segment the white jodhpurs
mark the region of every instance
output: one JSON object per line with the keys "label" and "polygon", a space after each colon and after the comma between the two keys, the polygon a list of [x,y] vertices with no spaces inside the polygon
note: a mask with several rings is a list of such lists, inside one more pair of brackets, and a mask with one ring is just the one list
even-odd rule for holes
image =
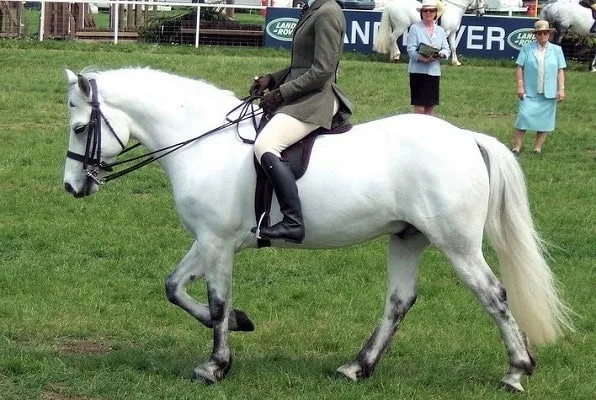
{"label": "white jodhpurs", "polygon": [[[281,152],[293,144],[302,139],[319,126],[314,124],[304,122],[286,114],[280,113],[276,113],[263,129],[257,138],[254,144],[254,152],[259,164],[263,154],[269,152],[279,157],[281,156]],[[339,109],[339,103],[335,99],[334,106],[334,115]]]}

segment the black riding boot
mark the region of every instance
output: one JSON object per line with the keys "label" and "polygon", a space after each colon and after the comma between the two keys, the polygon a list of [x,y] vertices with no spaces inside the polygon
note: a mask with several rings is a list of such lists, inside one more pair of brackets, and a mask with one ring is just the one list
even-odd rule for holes
{"label": "black riding boot", "polygon": [[267,152],[261,156],[261,165],[273,187],[280,205],[280,210],[283,215],[282,221],[270,227],[260,227],[260,237],[264,239],[281,239],[300,244],[304,238],[305,234],[301,205],[295,178],[291,168],[288,163],[271,153]]}

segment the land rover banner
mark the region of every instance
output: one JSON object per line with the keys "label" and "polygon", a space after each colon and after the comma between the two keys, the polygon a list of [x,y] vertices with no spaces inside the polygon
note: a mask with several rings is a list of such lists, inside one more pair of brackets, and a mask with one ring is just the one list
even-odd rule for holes
{"label": "land rover banner", "polygon": [[[515,58],[523,44],[535,40],[531,32],[535,18],[515,17],[489,16],[478,17],[470,15],[464,15],[461,25],[456,37],[458,55],[491,58]],[[344,40],[344,52],[351,51],[365,53],[370,53],[380,24],[381,12],[373,11],[353,11],[345,10],[347,30]],[[265,36],[265,46],[290,48],[292,39],[293,30],[298,20],[300,13],[300,9],[294,8],[267,8]],[[397,40],[401,51],[405,53],[406,33]]]}

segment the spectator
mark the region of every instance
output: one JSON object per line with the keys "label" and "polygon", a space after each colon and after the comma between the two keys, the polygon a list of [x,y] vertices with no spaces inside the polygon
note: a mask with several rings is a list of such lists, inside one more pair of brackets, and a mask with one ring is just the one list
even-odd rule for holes
{"label": "spectator", "polygon": [[552,132],[555,128],[556,106],[557,101],[563,101],[565,97],[565,74],[566,62],[561,47],[549,42],[550,34],[555,30],[550,27],[548,21],[540,20],[534,24],[534,33],[537,40],[523,46],[517,58],[516,65],[517,95],[519,99],[519,109],[517,119],[515,123],[514,138],[512,151],[515,155],[519,155],[522,146],[523,136],[527,130],[537,131],[534,148],[535,153],[540,154],[548,132]]}
{"label": "spectator", "polygon": [[435,106],[439,104],[439,95],[441,70],[439,60],[449,57],[450,53],[445,30],[435,22],[443,9],[442,3],[436,0],[423,0],[421,6],[417,9],[421,15],[421,20],[411,25],[407,38],[407,51],[409,55],[409,63],[408,68],[410,83],[411,104],[414,108],[415,113],[432,115]]}

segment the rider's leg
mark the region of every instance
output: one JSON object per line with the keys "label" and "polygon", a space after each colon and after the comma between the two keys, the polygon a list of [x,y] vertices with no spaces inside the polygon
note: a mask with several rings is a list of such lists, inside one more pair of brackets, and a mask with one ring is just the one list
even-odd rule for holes
{"label": "rider's leg", "polygon": [[260,163],[273,187],[279,202],[283,217],[282,221],[270,227],[260,227],[260,237],[266,239],[283,239],[299,243],[303,240],[305,233],[302,215],[301,204],[294,175],[287,161],[281,159],[281,152],[291,145],[302,139],[319,126],[301,121],[286,114],[277,113],[268,123],[258,137],[254,145],[255,156]]}

